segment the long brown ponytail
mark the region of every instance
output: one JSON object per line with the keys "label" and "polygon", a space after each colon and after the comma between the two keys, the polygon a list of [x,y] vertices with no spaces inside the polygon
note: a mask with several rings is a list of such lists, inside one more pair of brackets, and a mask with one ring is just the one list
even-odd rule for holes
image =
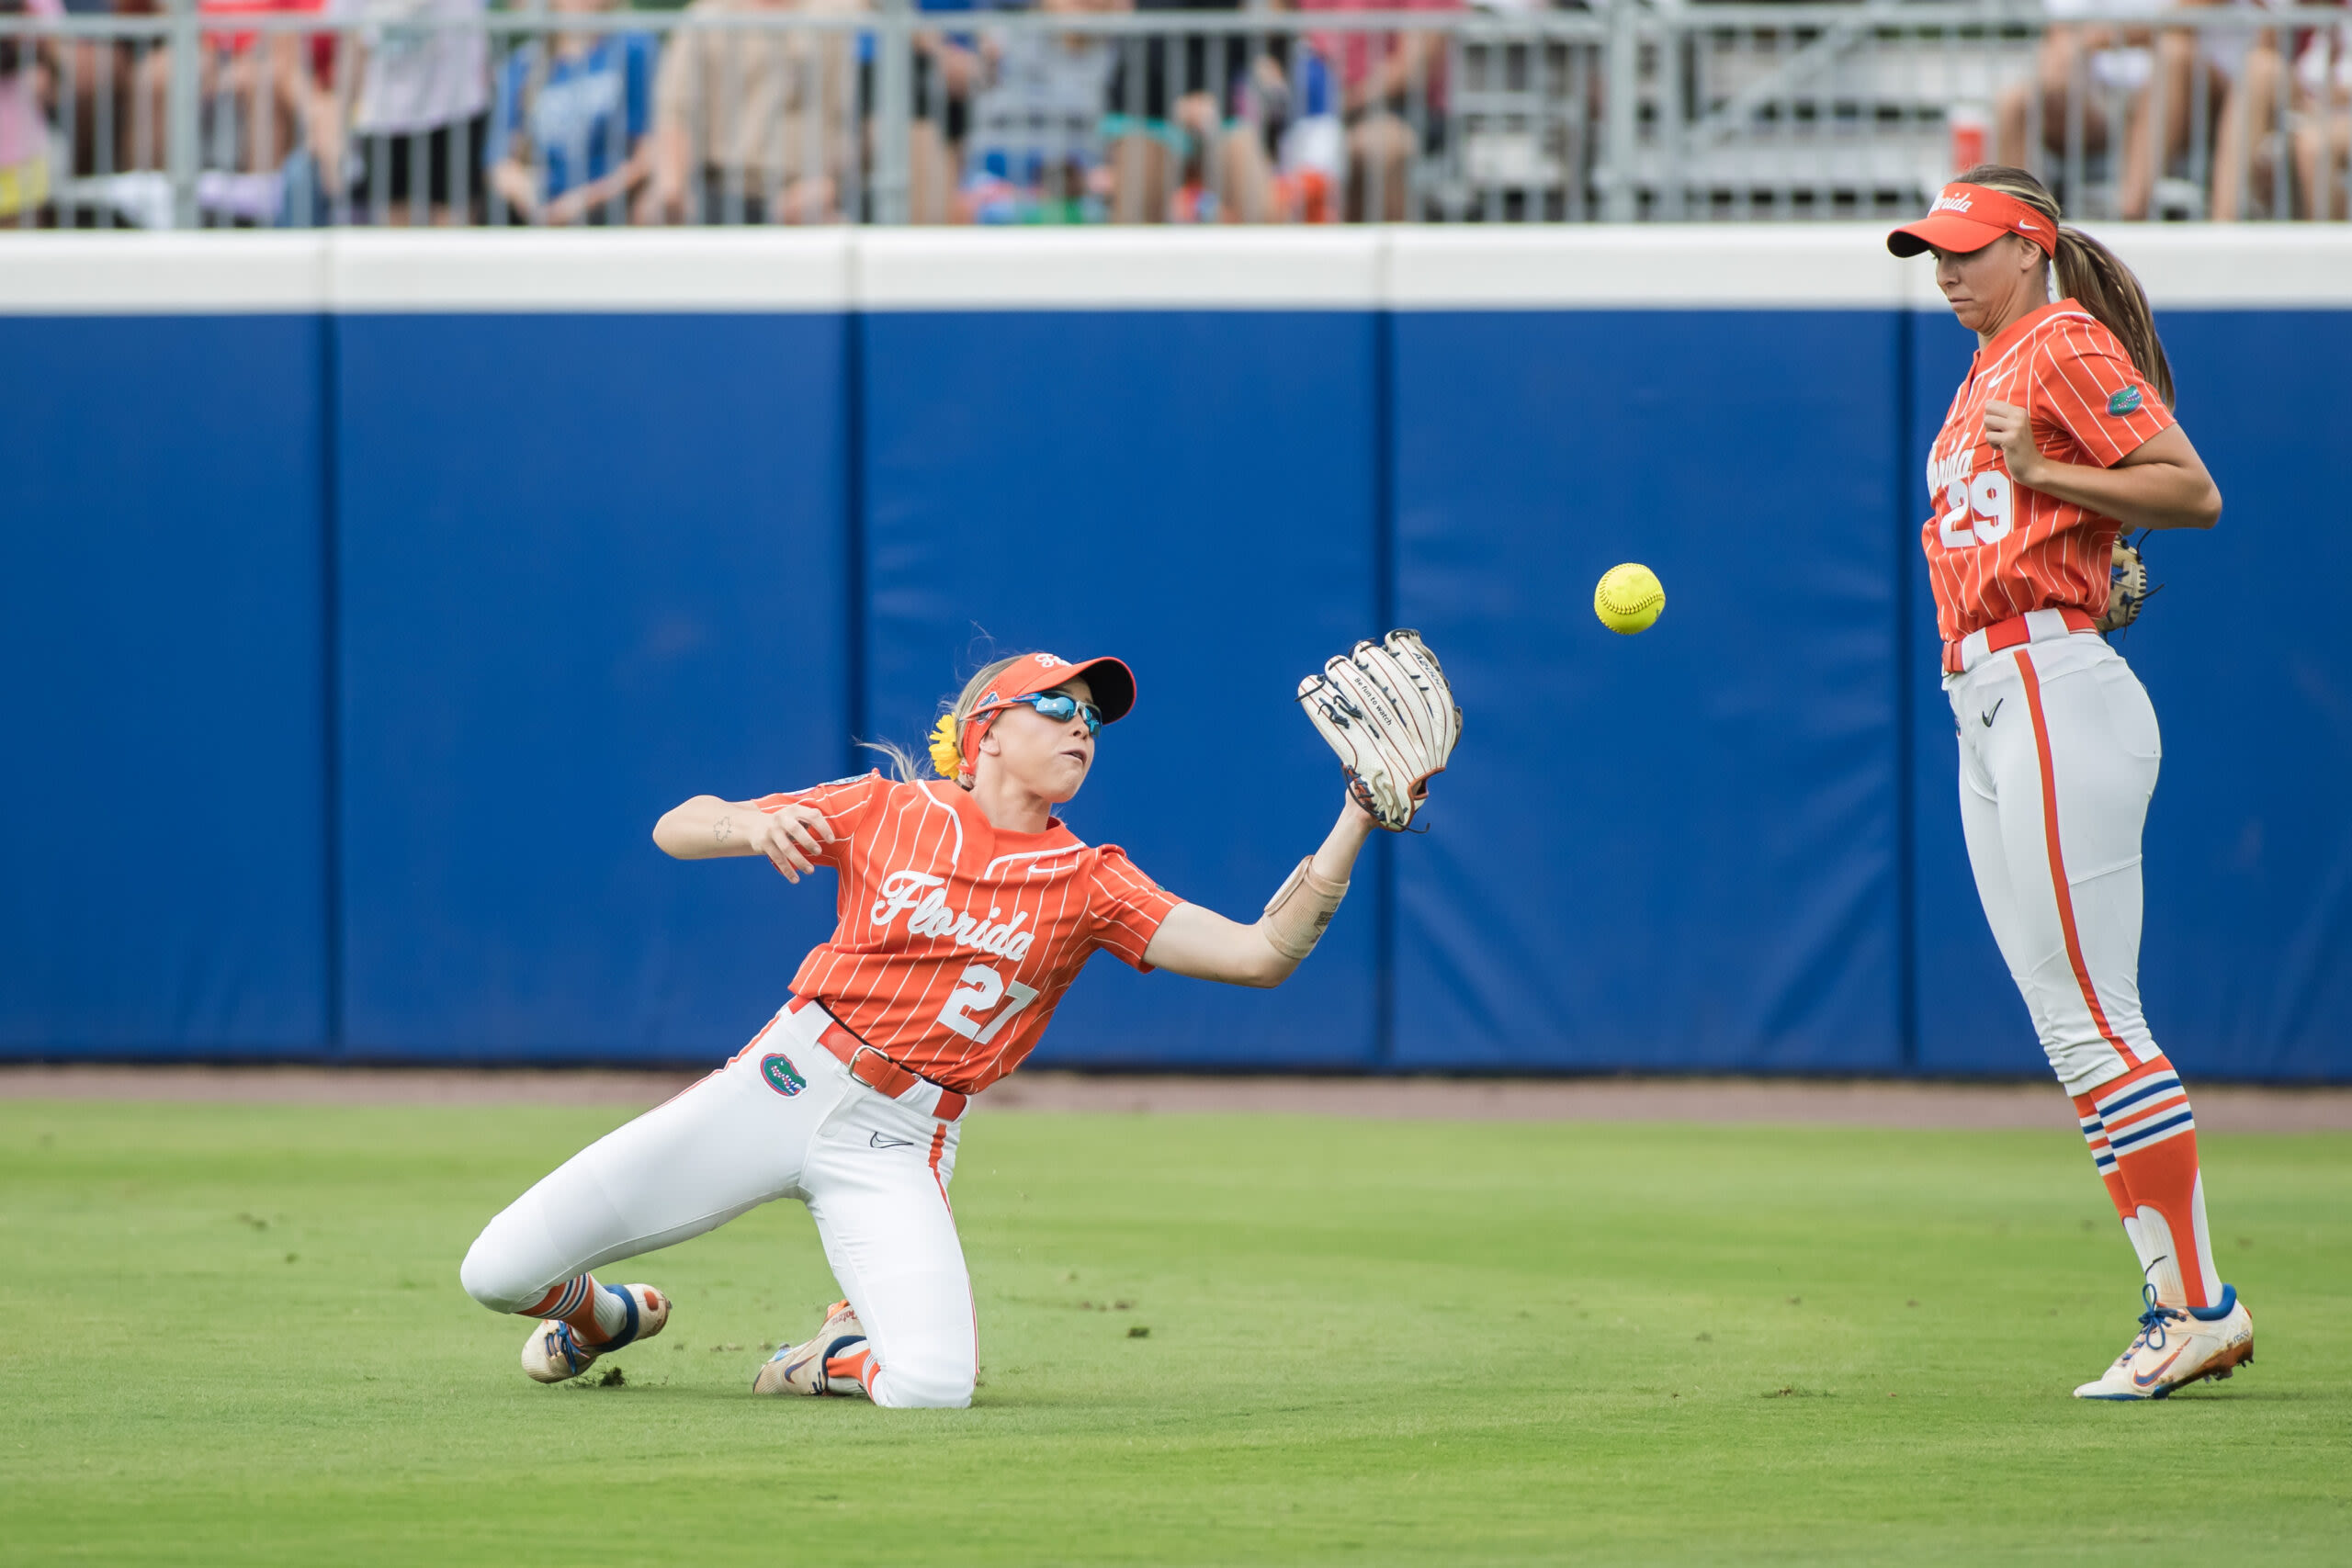
{"label": "long brown ponytail", "polygon": [[1959,175],[1956,180],[1998,191],[2033,207],[2050,220],[2057,232],[2056,281],[2060,296],[2076,299],[2121,343],[2133,363],[2168,408],[2176,404],[2176,392],[2167,358],[2156,332],[2146,293],[2135,275],[2101,243],[2063,222],[2059,205],[2046,187],[2030,172],[2004,165],[1982,164]]}

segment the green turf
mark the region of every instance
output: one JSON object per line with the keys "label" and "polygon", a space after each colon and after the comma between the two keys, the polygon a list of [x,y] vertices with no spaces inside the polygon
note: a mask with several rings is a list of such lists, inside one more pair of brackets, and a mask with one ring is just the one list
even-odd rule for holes
{"label": "green turf", "polygon": [[2117,1352],[2132,1329],[2134,1269],[2078,1142],[2065,1135],[1666,1126],[1407,1123],[1257,1117],[979,1115],[968,1128],[956,1190],[981,1314],[982,1384],[973,1411],[890,1413],[854,1401],[760,1401],[745,1392],[765,1341],[806,1332],[832,1290],[804,1211],[781,1203],[629,1270],[677,1297],[668,1334],[617,1356],[623,1387],[537,1387],[515,1366],[522,1329],[462,1295],[455,1265],[483,1219],[616,1117],[579,1110],[0,1104],[0,1562],[751,1563],[1505,1561],[2346,1561],[2352,1540],[2352,1137],[2211,1137],[2204,1147],[2221,1258],[2259,1319],[2258,1365],[2158,1405],[2082,1405],[2066,1393]]}

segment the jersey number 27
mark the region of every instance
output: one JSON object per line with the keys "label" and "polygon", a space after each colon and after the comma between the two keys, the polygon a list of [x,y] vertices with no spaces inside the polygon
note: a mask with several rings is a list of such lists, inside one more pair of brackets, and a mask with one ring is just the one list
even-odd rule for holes
{"label": "jersey number 27", "polygon": [[1955,479],[1949,483],[1944,496],[1948,511],[1939,517],[1940,544],[1948,550],[1997,542],[2010,535],[2013,524],[2013,496],[2009,476],[1995,468],[1977,472],[1973,479]]}
{"label": "jersey number 27", "polygon": [[[956,988],[949,995],[937,1020],[941,1025],[982,1045],[989,1044],[1008,1022],[1033,1003],[1040,992],[1020,982],[1005,980],[993,966],[977,963],[967,965]],[[982,1021],[982,1017],[1005,1000],[1009,992],[1011,1000],[994,1018]]]}

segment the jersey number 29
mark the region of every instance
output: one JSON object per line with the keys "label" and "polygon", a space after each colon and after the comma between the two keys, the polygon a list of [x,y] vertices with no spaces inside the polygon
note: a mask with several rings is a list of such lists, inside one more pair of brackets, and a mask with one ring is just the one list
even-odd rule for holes
{"label": "jersey number 29", "polygon": [[[977,963],[967,965],[936,1021],[944,1027],[982,1045],[989,1044],[1009,1021],[1027,1008],[1040,993],[1035,988],[1017,981],[1007,981],[990,965]],[[1008,997],[1012,998],[995,1017],[983,1022],[981,1018]]]}
{"label": "jersey number 29", "polygon": [[2008,475],[1995,469],[1985,469],[1970,479],[1955,479],[1949,483],[1945,495],[1946,513],[1939,518],[1940,542],[1947,550],[1984,544],[1994,544],[2009,536],[2013,524],[2013,495]]}

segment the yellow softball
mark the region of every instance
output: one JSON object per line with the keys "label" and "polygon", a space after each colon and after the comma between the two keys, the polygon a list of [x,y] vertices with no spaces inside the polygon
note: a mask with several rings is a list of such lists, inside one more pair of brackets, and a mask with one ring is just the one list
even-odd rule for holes
{"label": "yellow softball", "polygon": [[1646,567],[1634,562],[1615,566],[1601,578],[1595,591],[1594,606],[1599,619],[1611,630],[1625,636],[1644,631],[1657,620],[1665,606],[1665,594],[1658,578]]}

